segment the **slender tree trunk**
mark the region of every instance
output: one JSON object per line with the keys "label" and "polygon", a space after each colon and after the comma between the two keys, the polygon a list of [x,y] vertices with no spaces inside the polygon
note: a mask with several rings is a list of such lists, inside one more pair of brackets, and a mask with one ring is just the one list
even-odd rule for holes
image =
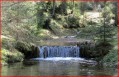
{"label": "slender tree trunk", "polygon": [[[83,22],[82,20],[83,23],[83,27],[84,25],[84,10],[81,11],[83,12],[81,12],[83,16]],[[81,5],[81,9],[84,9],[82,8],[86,9],[84,7],[85,7],[82,1]]]}
{"label": "slender tree trunk", "polygon": [[62,0],[62,9],[61,7],[62,14],[65,14],[66,12],[66,8],[67,8],[66,4],[66,0]]}
{"label": "slender tree trunk", "polygon": [[55,0],[53,0],[53,9],[52,16],[54,19],[55,15]]}
{"label": "slender tree trunk", "polygon": [[[106,37],[105,27],[106,23],[105,25],[106,18],[106,14],[104,12],[104,26],[103,24],[104,28],[103,39],[104,37],[103,41],[105,44],[106,39],[105,35]],[[106,0],[104,3],[104,11],[105,9]]]}
{"label": "slender tree trunk", "polygon": [[74,11],[74,6],[75,8],[74,4],[74,0],[73,1],[73,6],[72,11]]}
{"label": "slender tree trunk", "polygon": [[104,43],[105,41],[105,33],[106,35],[105,30],[105,16],[104,18],[104,35],[103,33],[104,39]]}

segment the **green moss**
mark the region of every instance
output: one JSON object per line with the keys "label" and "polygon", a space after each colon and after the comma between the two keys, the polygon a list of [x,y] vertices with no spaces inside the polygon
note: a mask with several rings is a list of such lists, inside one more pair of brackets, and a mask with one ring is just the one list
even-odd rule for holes
{"label": "green moss", "polygon": [[13,62],[18,62],[23,61],[24,55],[20,52],[15,49],[11,51],[10,51],[6,49],[2,49],[2,64],[5,64]]}
{"label": "green moss", "polygon": [[114,46],[112,50],[110,50],[110,52],[105,56],[104,56],[102,60],[101,60],[104,64],[113,66],[117,66],[118,62],[118,44],[117,46],[118,41],[116,40],[115,39],[112,43]]}
{"label": "green moss", "polygon": [[34,45],[29,42],[30,43],[28,43],[24,41],[17,41],[15,47],[17,49],[20,51],[24,51],[22,52],[26,51],[24,52],[32,51],[32,46]]}
{"label": "green moss", "polygon": [[15,39],[11,38],[13,37],[2,36],[2,47],[4,47],[4,48],[9,50],[10,49],[14,48]]}
{"label": "green moss", "polygon": [[116,65],[118,61],[118,57],[117,53],[118,55],[117,50],[113,50],[109,52],[110,53],[106,55],[102,60],[103,63],[112,64],[112,65]]}

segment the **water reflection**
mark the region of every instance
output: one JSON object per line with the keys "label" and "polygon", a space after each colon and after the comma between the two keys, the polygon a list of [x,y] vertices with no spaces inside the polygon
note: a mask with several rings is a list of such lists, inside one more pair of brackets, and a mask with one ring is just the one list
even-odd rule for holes
{"label": "water reflection", "polygon": [[78,61],[66,61],[68,60],[62,61],[55,61],[43,60],[37,61],[31,60],[33,61],[29,61],[22,63],[18,63],[7,66],[2,67],[2,75],[5,76],[26,76],[24,75],[29,76],[60,76],[58,75],[62,76],[60,75],[65,76],[63,75],[68,76],[80,76],[78,75],[82,76],[81,75],[85,76],[90,75],[104,75],[102,76],[107,75],[115,75],[115,72],[117,75],[117,69],[111,68],[104,68],[98,64],[95,64],[91,63],[93,64],[86,63],[82,63]]}

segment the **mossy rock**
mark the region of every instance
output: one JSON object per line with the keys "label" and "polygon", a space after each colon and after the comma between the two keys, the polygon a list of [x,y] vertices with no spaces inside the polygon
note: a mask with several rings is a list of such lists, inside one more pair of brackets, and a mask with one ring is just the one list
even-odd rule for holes
{"label": "mossy rock", "polygon": [[91,42],[90,40],[89,42],[85,41],[81,43],[77,43],[77,46],[81,47],[80,48],[80,53],[81,57],[86,58],[92,58],[96,57],[95,51],[96,53],[95,49],[95,45],[93,41]]}
{"label": "mossy rock", "polygon": [[17,41],[16,44],[15,48],[19,50],[20,51],[27,52],[32,51],[32,48],[33,44],[21,41]]}
{"label": "mossy rock", "polygon": [[34,43],[29,43],[21,41],[19,41],[16,43],[16,47],[15,48],[17,49],[25,55],[25,59],[34,58],[38,57],[38,51],[35,49],[37,48],[36,45],[32,44]]}

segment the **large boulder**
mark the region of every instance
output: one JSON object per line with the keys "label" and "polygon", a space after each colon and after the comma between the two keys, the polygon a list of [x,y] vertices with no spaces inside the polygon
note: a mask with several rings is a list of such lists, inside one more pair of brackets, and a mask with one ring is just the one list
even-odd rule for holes
{"label": "large boulder", "polygon": [[93,58],[97,56],[94,54],[95,50],[95,43],[90,41],[91,42],[85,41],[83,42],[76,43],[78,44],[76,45],[80,47],[80,56],[84,58]]}
{"label": "large boulder", "polygon": [[26,59],[33,58],[39,57],[38,56],[38,52],[37,48],[33,43],[29,43],[21,41],[17,41],[15,48],[17,49],[24,54]]}

